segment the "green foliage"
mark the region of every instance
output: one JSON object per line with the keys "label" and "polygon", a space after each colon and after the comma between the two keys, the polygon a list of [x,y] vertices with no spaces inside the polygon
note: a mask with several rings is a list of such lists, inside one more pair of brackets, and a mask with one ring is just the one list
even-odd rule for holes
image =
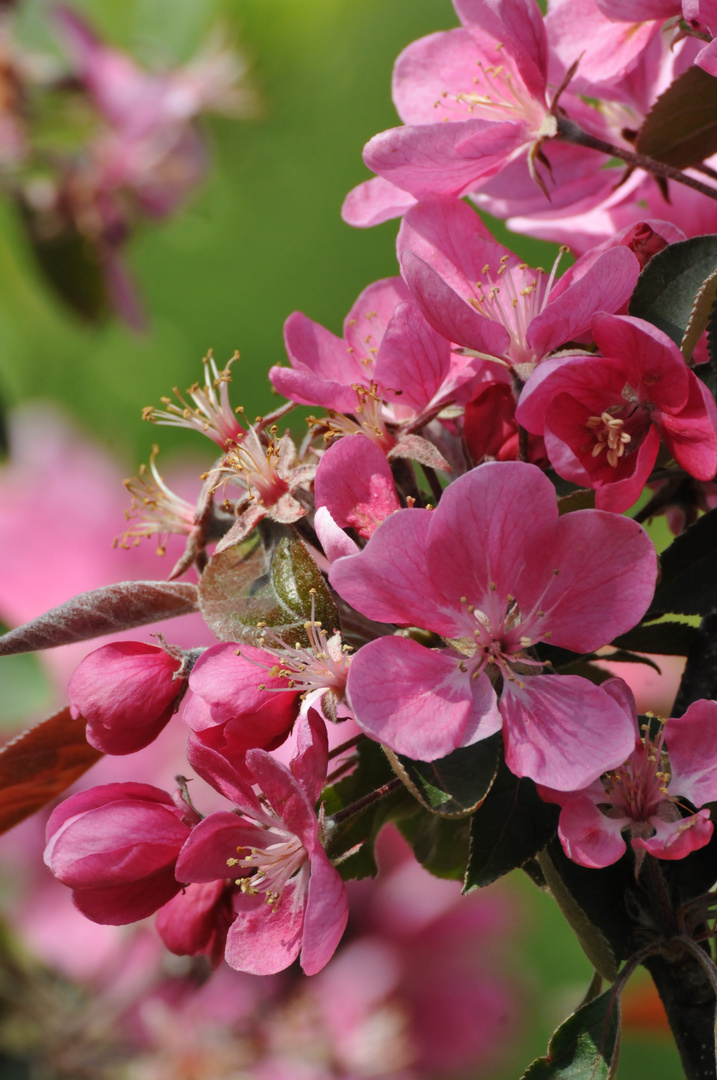
{"label": "green foliage", "polygon": [[682,345],[698,292],[717,267],[717,235],[705,235],[674,243],[654,255],[641,273],[629,305],[629,314],[646,320],[665,332],[678,346]]}
{"label": "green foliage", "polygon": [[556,830],[559,808],[540,799],[533,781],[526,778],[516,778],[502,762],[495,780],[479,810],[471,817],[471,836],[470,855],[466,871],[464,892],[469,892],[476,888],[486,886],[526,862],[543,849]]}
{"label": "green foliage", "polygon": [[699,67],[693,66],[684,71],[660,96],[650,110],[639,132],[636,143],[637,151],[681,170],[700,163],[717,151],[717,80]]}
{"label": "green foliage", "polygon": [[501,743],[501,733],[496,734],[471,746],[457,749],[445,757],[432,762],[415,761],[400,755],[389,755],[396,771],[421,803],[436,814],[446,817],[464,817],[475,811],[485,798],[495,778],[499,763]]}
{"label": "green foliage", "polygon": [[455,819],[442,817],[424,810],[419,811],[400,820],[397,825],[405,838],[410,843],[417,861],[427,870],[435,876],[454,880],[463,880],[469,857],[471,826],[469,818]]}
{"label": "green foliage", "polygon": [[615,1075],[619,1050],[620,1014],[618,997],[611,989],[580,1007],[555,1031],[550,1041],[547,1056],[532,1063],[521,1080],[611,1080]]}
{"label": "green foliage", "polygon": [[615,639],[612,644],[621,649],[663,655],[687,656],[695,638],[696,628],[690,624],[677,622],[666,621],[660,623],[641,625]]}
{"label": "green foliage", "polygon": [[[338,860],[337,868],[345,880],[375,876],[378,871],[374,855],[374,845],[379,832],[384,824],[417,813],[418,805],[408,790],[402,785],[387,796],[372,803],[358,813],[346,819],[330,830],[327,852],[331,859]],[[367,739],[358,745],[356,767],[352,773],[324,790],[322,800],[327,818],[353,804],[394,779],[394,774],[382,747],[372,740]]]}

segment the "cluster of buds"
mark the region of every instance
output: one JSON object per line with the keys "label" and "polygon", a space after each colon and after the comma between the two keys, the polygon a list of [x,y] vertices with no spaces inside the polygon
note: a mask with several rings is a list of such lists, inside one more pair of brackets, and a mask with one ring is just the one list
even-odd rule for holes
{"label": "cluster of buds", "polygon": [[[204,177],[208,153],[196,118],[209,110],[246,117],[256,106],[245,80],[245,61],[215,34],[187,66],[153,73],[144,69],[129,55],[104,43],[75,11],[58,4],[50,14],[69,63],[66,67],[55,58],[26,51],[16,32],[14,4],[6,4],[0,14],[0,186],[21,208],[22,220],[46,280],[76,313],[88,319],[100,318],[110,308],[137,329],[144,323],[143,311],[123,259],[124,248],[143,220],[165,218],[177,211]],[[48,115],[58,137],[48,146]]]}
{"label": "cluster of buds", "polygon": [[[124,644],[101,649],[83,662],[71,682],[73,716],[87,719],[89,742],[107,753],[124,753],[148,742],[177,710],[189,729],[188,765],[232,805],[203,817],[182,778],[175,796],[131,782],[70,797],[51,817],[46,861],[91,919],[124,923],[159,908],[159,931],[175,952],[222,954],[235,969],[268,975],[300,959],[305,973],[317,973],[330,959],[349,917],[343,878],[365,874],[376,832],[393,812],[422,860],[477,886],[525,863],[561,897],[575,887],[564,857],[595,873],[620,860],[636,917],[612,951],[628,950],[634,928],[651,925],[650,956],[687,923],[671,904],[697,901],[688,875],[654,898],[656,859],[673,865],[711,844],[716,746],[717,704],[693,692],[694,634],[653,623],[664,612],[709,614],[717,603],[711,584],[689,578],[690,559],[703,558],[712,519],[685,530],[659,581],[656,549],[637,516],[623,516],[655,484],[668,512],[672,493],[696,492],[691,523],[705,506],[717,468],[714,342],[703,339],[714,291],[712,265],[695,281],[684,316],[674,297],[667,313],[643,298],[658,264],[661,297],[673,277],[684,294],[689,208],[697,198],[705,222],[717,197],[712,166],[696,157],[681,171],[642,152],[648,135],[625,133],[628,111],[636,128],[666,85],[677,86],[688,72],[712,81],[704,36],[659,15],[640,34],[618,22],[646,5],[586,0],[568,24],[562,0],[543,18],[534,0],[454,0],[462,27],[415,42],[398,59],[393,91],[404,125],[371,139],[364,158],[378,176],[350,195],[344,213],[357,225],[401,215],[398,276],[368,285],[348,313],[341,338],[297,311],[285,323],[288,365],[270,369],[271,386],[288,401],[250,425],[230,399],[235,356],[222,371],[208,355],[202,381],[144,417],[199,432],[220,450],[193,507],[173,495],[157,471],[129,483],[137,515],[125,539],[174,532],[187,537],[186,550],[157,595],[155,617],[197,609],[220,642],[204,652]],[[674,647],[691,653],[677,714],[658,735],[638,723],[629,689],[593,662]],[[464,195],[515,225],[527,213],[540,234],[568,239],[580,257],[562,276],[529,266],[496,241]],[[91,595],[5,637],[6,650],[68,640],[95,601]],[[577,44],[581,35],[611,35],[620,47],[620,71],[596,72]],[[295,404],[319,409],[299,445],[278,425]],[[632,173],[615,195],[615,170],[595,168],[597,150],[628,161]],[[115,601],[127,628],[149,621],[153,605]],[[424,839],[443,814],[451,828],[441,862]],[[580,918],[606,935],[593,906]],[[196,584],[174,580],[194,568]]]}

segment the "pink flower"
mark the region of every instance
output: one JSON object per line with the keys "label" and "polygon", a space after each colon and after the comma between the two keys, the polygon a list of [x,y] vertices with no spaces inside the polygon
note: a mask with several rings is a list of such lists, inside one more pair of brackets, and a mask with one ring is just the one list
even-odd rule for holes
{"label": "pink flower", "polygon": [[72,717],[82,716],[87,722],[87,739],[91,745],[105,753],[114,754],[132,753],[151,743],[170,720],[186,687],[186,678],[177,677],[182,665],[181,650],[169,651],[159,647],[138,642],[122,641],[103,646],[86,657],[74,672],[68,687]]}
{"label": "pink flower", "polygon": [[181,881],[207,883],[239,873],[234,904],[236,917],[228,933],[225,957],[231,967],[255,974],[273,974],[286,968],[301,954],[301,966],[308,975],[318,972],[332,956],[346,927],[348,908],[345,889],[340,877],[328,859],[323,848],[320,823],[313,808],[326,778],[327,742],[324,721],[312,710],[300,727],[297,753],[288,768],[258,748],[246,754],[246,767],[263,794],[261,801],[237,775],[212,776],[211,766],[202,775],[226,794],[232,789],[241,817],[232,812],[218,812],[207,817],[194,828],[178,859],[177,874]]}
{"label": "pink flower", "polygon": [[175,861],[191,830],[168,794],[151,785],[128,782],[109,784],[73,795],[53,811],[48,823],[45,862],[57,879],[73,889],[73,902],[85,916],[95,922],[116,925],[124,925],[149,916],[174,896],[181,887],[174,874]]}
{"label": "pink flower", "polygon": [[547,44],[541,13],[533,0],[516,0],[510,5],[489,5],[471,0],[455,0],[463,28],[431,35],[408,46],[396,61],[393,82],[394,103],[406,126],[392,129],[374,137],[364,149],[364,161],[372,171],[418,198],[439,195],[458,196],[466,193],[515,158],[527,156],[532,163],[542,141],[555,135],[558,127],[546,104]]}
{"label": "pink flower", "polygon": [[384,455],[377,446],[361,433],[338,440],[325,452],[318,467],[315,482],[316,508],[327,507],[335,523],[342,528],[351,527],[367,539],[384,519],[400,507],[391,470]]}
{"label": "pink flower", "polygon": [[[483,384],[474,398],[465,405],[463,432],[473,463],[480,464],[485,460],[495,459],[501,461],[517,460],[519,455],[519,431],[516,416],[516,403],[514,391],[507,382],[494,381]],[[542,437],[529,435],[528,444],[528,460],[542,467],[548,464]]]}
{"label": "pink flower", "polygon": [[[575,777],[593,778],[623,762],[632,745],[632,733],[623,713],[601,689],[576,676],[540,675],[542,665],[531,650],[541,640],[579,652],[590,652],[636,624],[652,599],[657,562],[650,539],[634,522],[597,511],[582,511],[558,517],[553,485],[534,465],[511,462],[485,464],[454,481],[444,492],[436,511],[399,510],[381,524],[361,553],[335,560],[329,579],[340,595],[370,619],[428,629],[444,638],[448,647],[431,650],[406,637],[382,637],[363,646],[353,658],[348,681],[348,699],[360,728],[396,751],[420,760],[433,760],[503,729],[507,763],[512,771],[563,790],[576,788]],[[500,702],[491,680],[502,675]]]}
{"label": "pink flower", "polygon": [[640,732],[634,698],[626,684],[619,678],[604,683],[604,688],[622,707],[631,720],[635,736],[635,748],[622,766],[607,773],[583,790],[570,793],[541,792],[544,798],[560,803],[559,836],[565,852],[573,861],[591,868],[604,867],[618,861],[626,851],[625,833],[636,853],[638,869],[645,852],[662,859],[678,860],[708,844],[713,832],[709,809],[688,812],[683,799],[698,808],[717,800],[717,702],[702,700],[692,703],[683,716],[662,721],[657,734],[651,733],[649,720]]}
{"label": "pink flower", "polygon": [[548,456],[559,475],[580,485],[597,489],[597,507],[620,512],[631,506],[640,495],[656,461],[661,437],[678,464],[697,480],[711,480],[717,470],[717,409],[707,388],[686,365],[678,348],[662,331],[639,319],[600,314],[592,321],[593,336],[604,356],[574,356],[548,361],[537,370],[525,386],[517,410],[518,421],[531,432],[544,436]]}
{"label": "pink flower", "polygon": [[556,282],[557,261],[548,277],[542,269],[532,269],[488,235],[478,215],[462,202],[447,203],[421,203],[407,213],[399,233],[397,248],[404,275],[427,320],[434,329],[458,345],[505,362],[524,380],[544,357],[568,341],[575,340],[588,329],[595,311],[616,311],[627,302],[634,289],[640,269],[637,258],[627,247],[619,246],[605,252],[580,273],[569,272]]}

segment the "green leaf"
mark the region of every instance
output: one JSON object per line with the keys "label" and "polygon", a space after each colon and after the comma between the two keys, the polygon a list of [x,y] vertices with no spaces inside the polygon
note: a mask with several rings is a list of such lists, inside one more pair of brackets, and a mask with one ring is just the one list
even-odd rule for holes
{"label": "green leaf", "polygon": [[34,254],[45,281],[59,298],[77,316],[90,323],[102,323],[110,313],[110,305],[99,251],[85,238],[76,232],[66,231],[51,237],[43,237],[34,229],[28,215],[24,213],[23,218]]}
{"label": "green leaf", "polygon": [[633,928],[625,908],[625,897],[632,885],[630,875],[634,873],[628,859],[599,870],[585,868],[571,861],[565,856],[559,840],[555,837],[537,857],[547,885],[593,966],[604,978],[614,982],[620,962],[627,956]]}
{"label": "green leaf", "polygon": [[311,617],[313,600],[315,618],[329,633],[339,625],[338,614],[322,574],[299,538],[286,530],[273,529],[263,537],[258,533],[214,556],[201,577],[199,585],[199,603],[201,612],[209,627],[220,640],[260,644],[267,627],[286,644],[306,646],[309,642],[305,624]]}
{"label": "green leaf", "polygon": [[708,326],[717,296],[717,269],[703,283],[696,295],[690,315],[681,344],[681,350],[686,362],[690,363],[693,353],[702,334]]}
{"label": "green leaf", "polygon": [[659,623],[639,626],[615,639],[612,644],[620,649],[662,655],[687,656],[694,641],[696,628],[690,624],[669,621]]}
{"label": "green leaf", "polygon": [[427,870],[435,876],[453,880],[463,880],[469,856],[471,826],[469,818],[455,819],[442,817],[424,810],[420,810],[415,814],[404,818],[397,823],[402,834],[412,847],[417,860]]}
{"label": "green leaf", "polygon": [[559,515],[561,515],[578,510],[591,509],[595,509],[595,490],[578,488],[566,495],[559,497],[557,502]]}
{"label": "green leaf", "polygon": [[713,396],[717,397],[717,302],[716,300],[711,309],[707,325],[707,344],[710,364],[700,365],[694,369],[696,373],[708,387]]}
{"label": "green leaf", "polygon": [[429,810],[444,817],[463,817],[475,811],[485,798],[495,778],[498,769],[501,743],[501,733],[496,734],[469,747],[460,748],[443,758],[430,762],[414,761],[406,757],[388,752],[388,756],[395,770],[417,799]]}
{"label": "green leaf", "polygon": [[502,762],[495,780],[483,803],[471,819],[471,840],[470,855],[464,882],[464,892],[486,886],[524,863],[543,849],[555,832],[559,815],[559,808],[540,799],[534,783],[526,778],[516,778]]}
{"label": "green leaf", "polygon": [[661,577],[650,608],[645,617],[648,621],[666,613],[697,615],[708,615],[717,609],[717,510],[711,510],[700,518],[674,541],[661,555]]}
{"label": "green leaf", "polygon": [[684,169],[700,163],[717,151],[717,80],[699,67],[692,66],[676,79],[656,100],[639,131],[635,145],[638,152],[679,169]]}
{"label": "green leaf", "polygon": [[677,345],[681,346],[697,294],[717,267],[717,235],[705,235],[671,244],[653,256],[640,275],[629,306],[629,315],[647,320],[670,336]]}
{"label": "green leaf", "polygon": [[549,1044],[547,1057],[535,1060],[525,1073],[522,1080],[612,1080],[616,1073],[619,1052],[620,1018],[619,998],[615,991],[609,990],[578,1008],[554,1033]]}
{"label": "green leaf", "polygon": [[[400,786],[386,797],[376,801],[357,814],[340,823],[333,830],[328,820],[329,836],[327,854],[335,863],[344,880],[375,876],[378,870],[374,855],[374,847],[377,836],[384,824],[419,812],[419,806],[406,787]],[[358,745],[356,767],[352,773],[324,790],[322,799],[327,819],[394,779],[394,774],[382,747],[372,740],[368,739]]]}

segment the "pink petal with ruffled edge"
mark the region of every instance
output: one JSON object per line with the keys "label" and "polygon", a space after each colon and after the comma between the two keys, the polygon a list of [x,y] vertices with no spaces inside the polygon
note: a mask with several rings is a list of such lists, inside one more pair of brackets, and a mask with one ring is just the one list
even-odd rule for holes
{"label": "pink petal with ruffled edge", "polygon": [[421,412],[427,405],[440,395],[441,389],[451,370],[451,348],[444,335],[436,332],[424,318],[418,305],[412,300],[397,306],[385,333],[378,353],[375,374],[376,380],[382,388],[386,388],[386,397],[400,419],[409,419]]}
{"label": "pink petal with ruffled edge", "polygon": [[548,59],[548,44],[542,13],[533,0],[454,0],[454,6],[462,24],[474,31],[479,28],[503,44],[507,53],[514,61],[527,88],[538,97],[544,94]]}
{"label": "pink petal with ruffled edge", "polygon": [[312,975],[321,970],[332,957],[340,941],[347,924],[349,912],[348,900],[345,886],[338,872],[330,863],[323,849],[318,846],[311,859],[311,872],[304,921],[301,955],[301,966],[306,975]]}
{"label": "pink petal with ruffled edge", "polygon": [[246,762],[260,789],[284,828],[298,837],[311,857],[317,842],[318,822],[311,803],[305,791],[289,769],[263,750],[255,749],[247,753]]}
{"label": "pink petal with ruffled edge", "polygon": [[682,716],[668,719],[665,730],[665,740],[668,751],[671,776],[668,789],[671,795],[687,797],[694,806],[699,807],[709,802],[717,801],[717,702],[710,700],[700,700],[691,704]]}
{"label": "pink petal with ruffled edge", "polygon": [[634,733],[631,720],[614,700],[597,686],[578,676],[539,676],[526,678],[524,683],[506,679],[500,702],[504,723],[505,760],[510,769],[516,776],[528,776],[536,782],[559,791],[580,791],[605,772],[622,765],[634,748]]}
{"label": "pink petal with ruffled edge", "polygon": [[568,800],[561,811],[558,828],[558,834],[565,853],[572,861],[590,868],[603,868],[616,862],[627,852],[626,844],[620,831],[631,823],[628,818],[614,818],[605,816],[591,800],[579,795]]}
{"label": "pink petal with ruffled edge", "polygon": [[416,198],[380,176],[358,185],[348,193],[342,206],[341,215],[344,221],[351,226],[362,228],[370,227],[401,216],[416,203]]}
{"label": "pink petal with ruffled edge", "polygon": [[298,956],[301,949],[306,895],[306,885],[302,882],[291,881],[285,887],[275,909],[269,907],[263,894],[254,896],[238,894],[235,898],[236,918],[228,933],[225,955],[226,962],[234,969],[257,975],[268,975],[275,974],[289,967]]}
{"label": "pink petal with ruffled edge", "polygon": [[334,523],[342,527],[353,527],[362,537],[369,538],[381,522],[400,507],[391,470],[384,453],[363,433],[343,438],[331,445],[321,458],[315,480],[316,507],[328,507]]}
{"label": "pink petal with ruffled edge", "polygon": [[509,333],[503,325],[483,315],[468,304],[432,267],[408,250],[403,256],[402,269],[410,288],[428,322],[443,337],[459,346],[501,358],[508,353],[511,341]]}
{"label": "pink petal with ruffled edge", "polygon": [[[402,509],[393,514],[378,527],[368,544],[359,554],[332,562],[329,581],[339,594],[363,614],[378,621],[426,627],[449,637],[460,635],[463,625],[461,615],[440,591],[426,562],[426,541],[434,512],[418,509]],[[455,482],[446,491],[443,498],[455,487]]]}
{"label": "pink petal with ruffled edge", "polygon": [[648,322],[629,316],[618,316],[602,313],[595,316],[591,325],[595,341],[605,357],[618,357],[625,366],[628,382],[637,391],[640,401],[652,401],[661,408],[676,412],[686,405],[689,392],[689,372],[679,349],[668,336]]}
{"label": "pink petal with ruffled edge", "polygon": [[717,406],[708,388],[689,370],[689,397],[683,408],[676,415],[656,410],[654,416],[666,447],[679,464],[692,476],[699,480],[707,481],[712,480],[717,470]]}
{"label": "pink petal with ruffled edge", "polygon": [[296,751],[290,763],[290,771],[302,788],[311,804],[316,803],[321,793],[326,780],[328,761],[328,734],[325,722],[315,709],[309,708],[306,716],[300,717],[296,727]]}
{"label": "pink petal with ruffled edge", "polygon": [[433,760],[444,756],[460,746],[468,745],[486,738],[501,727],[501,718],[492,686],[484,674],[473,680],[465,670],[461,670],[462,658],[455,652],[430,650],[411,640],[390,637],[378,639],[363,646],[355,656],[349,669],[348,696],[357,723],[371,736],[397,752],[421,760]]}
{"label": "pink petal with ruffled edge", "polygon": [[[550,643],[579,652],[590,652],[633,627],[647,610],[652,599],[657,573],[657,558],[654,546],[644,529],[637,522],[598,510],[586,510],[561,516],[555,521],[535,528],[528,558],[513,589],[524,617],[519,632],[538,641],[549,637]],[[544,617],[533,610],[538,603]]]}
{"label": "pink petal with ruffled edge", "polygon": [[[534,553],[533,541],[537,528],[558,518],[555,489],[543,472],[534,465],[514,462],[489,462],[472,470],[452,483],[445,491],[430,521],[427,558],[429,577],[434,583],[431,592],[444,597],[460,609],[462,596],[493,619],[494,625],[502,625],[506,595],[516,595],[516,585],[527,562]],[[417,623],[442,632],[429,622]],[[536,569],[544,556],[536,553]],[[501,611],[491,611],[497,604]],[[461,627],[465,631],[465,615]]]}
{"label": "pink petal with ruffled edge", "polygon": [[713,834],[713,825],[710,819],[710,811],[705,809],[686,818],[682,818],[672,822],[667,822],[655,817],[651,818],[650,823],[655,827],[655,835],[648,839],[635,838],[631,841],[633,848],[643,850],[661,859],[675,860],[683,858],[708,844]]}

